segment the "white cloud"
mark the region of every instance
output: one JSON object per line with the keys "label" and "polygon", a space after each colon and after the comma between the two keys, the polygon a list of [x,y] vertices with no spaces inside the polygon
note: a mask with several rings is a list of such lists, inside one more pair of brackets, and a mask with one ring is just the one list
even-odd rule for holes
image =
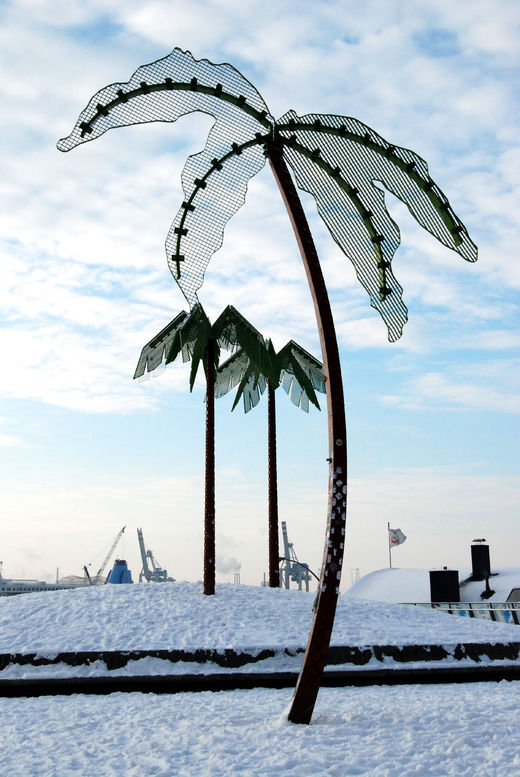
{"label": "white cloud", "polygon": [[26,447],[26,443],[19,437],[12,435],[0,433],[0,447],[4,447],[9,448],[13,447],[15,448],[22,447]]}
{"label": "white cloud", "polygon": [[443,372],[429,372],[413,377],[404,388],[401,394],[382,397],[386,403],[416,410],[428,407],[439,406],[454,410],[483,410],[487,412],[510,414],[520,414],[520,365],[518,360],[502,360],[475,364],[457,365],[444,365]]}

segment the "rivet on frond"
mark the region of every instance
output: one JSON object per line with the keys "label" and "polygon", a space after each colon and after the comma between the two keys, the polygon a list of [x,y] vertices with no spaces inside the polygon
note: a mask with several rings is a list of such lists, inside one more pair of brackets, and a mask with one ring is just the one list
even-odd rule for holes
{"label": "rivet on frond", "polygon": [[78,125],[81,131],[81,135],[82,139],[85,135],[85,134],[89,134],[92,132],[92,128],[90,124],[87,122],[82,122]]}
{"label": "rivet on frond", "polygon": [[177,280],[180,279],[180,262],[181,262],[185,260],[184,256],[179,254],[175,254],[171,257],[173,262],[175,262],[176,266],[176,276]]}

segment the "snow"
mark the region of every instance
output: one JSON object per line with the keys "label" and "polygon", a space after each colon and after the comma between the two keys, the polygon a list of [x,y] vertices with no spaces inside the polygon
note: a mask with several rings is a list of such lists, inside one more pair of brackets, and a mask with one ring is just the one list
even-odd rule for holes
{"label": "snow", "polygon": [[113,694],[107,697],[85,696],[26,699],[0,699],[0,715],[3,722],[2,773],[11,777],[70,777],[94,774],[98,777],[240,777],[270,777],[311,775],[315,777],[497,777],[519,771],[518,736],[520,721],[517,684],[504,682],[472,685],[413,686],[322,689],[310,726],[292,726],[280,716],[291,697],[291,691],[258,690],[164,696],[135,694]]}
{"label": "snow", "polygon": [[[346,592],[345,596],[350,599],[359,599],[390,603],[407,602],[430,602],[430,587],[429,570],[421,569],[410,569],[386,568],[369,573],[358,581]],[[520,588],[520,569],[513,567],[492,569],[492,575],[489,579],[490,588],[496,592],[486,601],[505,603],[513,588]],[[471,575],[471,569],[459,570],[460,596],[461,602],[481,602],[480,594],[485,590],[485,581],[471,581],[465,582]]]}
{"label": "snow", "polygon": [[[88,587],[70,590],[36,593],[0,598],[0,653],[17,652],[37,652],[44,655],[67,651],[165,649],[193,650],[198,648],[225,649],[297,648],[306,646],[315,595],[310,593],[231,584],[217,585],[215,597],[202,596],[202,585],[195,583],[163,583]],[[466,619],[407,605],[390,605],[349,599],[346,593],[339,600],[331,644],[357,646],[499,641],[513,641],[520,638],[519,626]]]}
{"label": "snow", "polygon": [[[172,777],[258,775],[265,777],[311,774],[315,777],[409,777],[496,776],[519,770],[518,737],[520,718],[517,683],[503,681],[499,683],[321,689],[310,726],[293,726],[283,717],[293,691],[261,689],[212,693],[79,695],[33,698],[0,698],[0,714],[3,724],[0,773],[14,777],[70,777],[94,773],[99,777]],[[305,646],[312,614],[314,594],[236,585],[217,585],[216,597],[204,597],[200,584],[176,583],[156,585],[107,586],[0,598],[0,653],[33,652],[50,655],[70,650],[192,649],[199,648],[250,650]],[[332,644],[356,646],[475,642],[517,642],[519,626],[460,618],[408,605],[387,605],[350,599],[340,596]],[[172,664],[151,657],[128,664],[127,673],[152,673],[194,671],[194,664]],[[100,674],[107,669],[98,661],[89,667],[33,667],[29,670],[64,677],[66,672]],[[32,676],[27,667],[6,667],[0,678]],[[284,670],[281,657],[271,659],[271,669]],[[248,669],[265,671],[264,662]]]}

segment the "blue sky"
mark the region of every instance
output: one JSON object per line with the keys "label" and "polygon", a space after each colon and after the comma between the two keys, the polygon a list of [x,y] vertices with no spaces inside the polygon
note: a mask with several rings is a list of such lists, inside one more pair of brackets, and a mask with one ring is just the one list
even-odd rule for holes
{"label": "blue sky", "polygon": [[[402,528],[409,540],[393,553],[396,566],[467,566],[471,539],[487,537],[495,564],[517,565],[516,530],[520,498],[519,459],[520,370],[518,224],[520,8],[513,0],[364,1],[189,2],[13,0],[0,5],[1,109],[0,175],[1,339],[5,361],[0,377],[0,423],[2,510],[0,555],[6,576],[48,576],[75,573],[101,556],[123,523],[128,527],[120,550],[137,576],[139,565],[135,528],[142,525],[146,542],[174,578],[198,580],[202,574],[203,386],[188,394],[188,367],[179,363],[141,385],[131,380],[141,347],[187,304],[167,268],[163,241],[182,200],[180,174],[187,156],[202,149],[211,120],[193,114],[173,124],[153,124],[114,130],[66,155],[56,151],[56,140],[67,135],[93,93],[109,83],[128,80],[137,67],[166,55],[175,45],[214,62],[231,62],[258,88],[275,117],[288,111],[345,114],[367,123],[389,141],[420,153],[479,248],[479,262],[469,265],[417,226],[404,206],[388,195],[388,207],[401,228],[401,245],[393,262],[410,315],[401,340],[391,345],[350,264],[331,239],[308,195],[301,194],[326,275],[339,337],[346,395],[349,454],[348,542],[343,587],[350,582],[350,568],[365,573],[387,564],[386,524]],[[250,182],[246,204],[228,225],[223,248],[213,258],[199,296],[211,319],[231,303],[280,348],[290,337],[320,356],[313,309],[295,242],[268,167]],[[258,583],[266,570],[266,403],[246,416],[227,397],[217,403],[217,580],[231,580],[239,565],[243,582]],[[325,525],[327,474],[326,413],[300,411],[278,392],[280,510],[300,558],[319,570]]]}

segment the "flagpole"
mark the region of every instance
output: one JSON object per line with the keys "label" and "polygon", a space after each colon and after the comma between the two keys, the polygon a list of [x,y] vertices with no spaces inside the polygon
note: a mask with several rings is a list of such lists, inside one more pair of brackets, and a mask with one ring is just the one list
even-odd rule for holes
{"label": "flagpole", "polygon": [[390,536],[390,524],[388,521],[388,535],[389,557],[389,568],[392,568],[391,547]]}

